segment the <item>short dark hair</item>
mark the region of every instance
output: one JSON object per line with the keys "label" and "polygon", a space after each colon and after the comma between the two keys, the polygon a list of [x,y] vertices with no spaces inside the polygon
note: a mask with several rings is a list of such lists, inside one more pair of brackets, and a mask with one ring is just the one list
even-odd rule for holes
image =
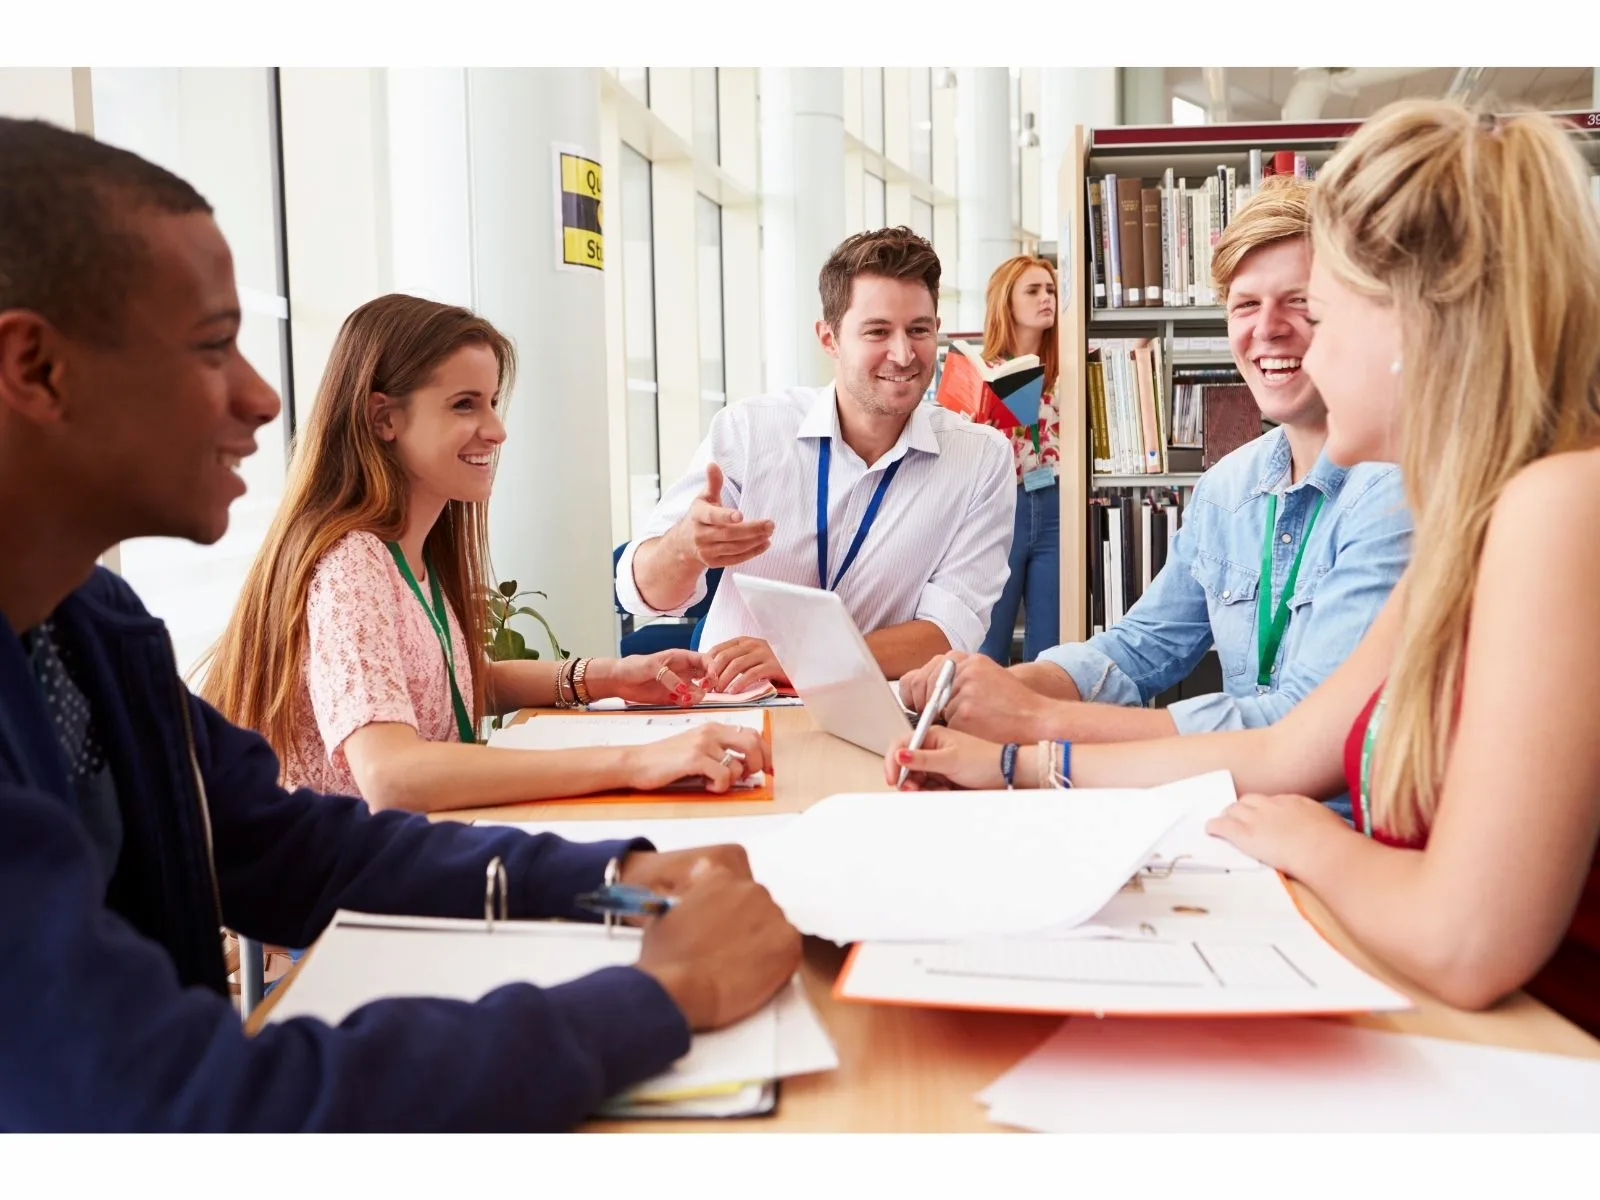
{"label": "short dark hair", "polygon": [[836,331],[850,304],[854,279],[861,275],[874,275],[894,279],[919,281],[927,287],[937,308],[941,270],[939,259],[931,244],[905,225],[852,235],[834,250],[818,275],[824,322]]}
{"label": "short dark hair", "polygon": [[126,223],[127,216],[144,208],[175,214],[213,211],[197,190],[176,175],[132,153],[43,121],[0,118],[0,310],[29,309],[68,333],[112,343],[120,332],[128,293],[148,253],[141,239]]}

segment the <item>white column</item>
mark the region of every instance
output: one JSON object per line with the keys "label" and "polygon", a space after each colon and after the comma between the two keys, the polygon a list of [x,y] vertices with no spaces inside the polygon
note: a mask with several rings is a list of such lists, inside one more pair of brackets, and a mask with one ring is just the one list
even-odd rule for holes
{"label": "white column", "polygon": [[958,327],[965,332],[982,329],[985,287],[992,271],[1014,252],[1012,142],[1009,99],[1010,80],[1008,68],[957,68],[957,116],[956,135],[959,247],[957,283],[960,293]]}
{"label": "white column", "polygon": [[762,68],[760,72],[763,305],[763,339],[766,351],[765,377],[767,390],[797,385],[820,385],[832,378],[832,363],[817,344],[813,325],[822,316],[816,278],[827,257],[845,236],[843,72],[840,68]]}
{"label": "white column", "polygon": [[557,197],[552,142],[571,144],[596,161],[600,159],[600,78],[597,69],[473,69],[466,71],[466,114],[471,223],[470,240],[476,309],[515,341],[519,360],[519,378],[507,411],[508,440],[502,451],[490,512],[491,548],[497,576],[548,592],[549,599],[536,602],[565,646],[576,654],[616,653],[611,573],[612,531],[608,474],[604,282],[600,271],[557,270]]}
{"label": "white column", "polygon": [[1058,178],[1062,162],[1072,142],[1072,129],[1080,124],[1088,129],[1108,127],[1117,124],[1117,68],[1051,68],[1040,70],[1040,110],[1038,115],[1041,157],[1040,166],[1040,218],[1044,239],[1059,243]]}
{"label": "white column", "polygon": [[474,290],[471,228],[466,70],[459,68],[389,68],[385,71],[388,138],[386,142],[387,191],[393,290],[449,304],[472,306]]}

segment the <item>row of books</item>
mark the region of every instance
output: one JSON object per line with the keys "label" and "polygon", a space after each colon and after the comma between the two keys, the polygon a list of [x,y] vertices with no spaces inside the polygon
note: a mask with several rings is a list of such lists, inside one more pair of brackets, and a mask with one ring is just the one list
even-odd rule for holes
{"label": "row of books", "polygon": [[1246,178],[1240,181],[1236,167],[1220,165],[1203,180],[1178,179],[1169,167],[1158,182],[1109,174],[1088,180],[1090,287],[1092,308],[1212,306],[1219,302],[1211,282],[1211,251],[1238,209],[1259,190],[1265,178],[1275,173],[1311,177],[1304,154],[1277,151],[1268,162],[1260,149],[1250,151]]}
{"label": "row of books", "polygon": [[1118,622],[1136,602],[1173,553],[1174,540],[1182,522],[1189,493],[1186,489],[1161,489],[1137,495],[1129,491],[1108,492],[1091,497],[1088,506],[1088,543],[1091,633],[1098,633]]}
{"label": "row of books", "polygon": [[1090,339],[1086,369],[1092,468],[1096,474],[1147,475],[1207,470],[1229,452],[1261,435],[1263,425],[1255,400],[1232,366],[1173,366],[1169,383],[1164,363],[1167,354],[1162,338],[1136,337]]}

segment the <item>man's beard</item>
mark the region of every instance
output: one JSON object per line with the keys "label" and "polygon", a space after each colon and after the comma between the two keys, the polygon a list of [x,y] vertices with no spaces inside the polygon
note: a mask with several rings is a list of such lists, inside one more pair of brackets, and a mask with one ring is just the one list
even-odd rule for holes
{"label": "man's beard", "polygon": [[915,406],[926,389],[926,380],[918,391],[912,404],[906,409],[893,408],[879,396],[875,376],[867,375],[848,381],[847,389],[859,410],[868,415],[879,417],[902,417],[915,410]]}

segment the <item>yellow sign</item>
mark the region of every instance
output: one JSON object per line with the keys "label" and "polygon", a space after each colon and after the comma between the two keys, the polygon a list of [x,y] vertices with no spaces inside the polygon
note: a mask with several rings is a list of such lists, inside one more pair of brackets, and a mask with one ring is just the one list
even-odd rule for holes
{"label": "yellow sign", "polygon": [[571,148],[557,147],[559,266],[568,269],[588,268],[602,271],[604,264],[602,209],[602,177],[600,164]]}

